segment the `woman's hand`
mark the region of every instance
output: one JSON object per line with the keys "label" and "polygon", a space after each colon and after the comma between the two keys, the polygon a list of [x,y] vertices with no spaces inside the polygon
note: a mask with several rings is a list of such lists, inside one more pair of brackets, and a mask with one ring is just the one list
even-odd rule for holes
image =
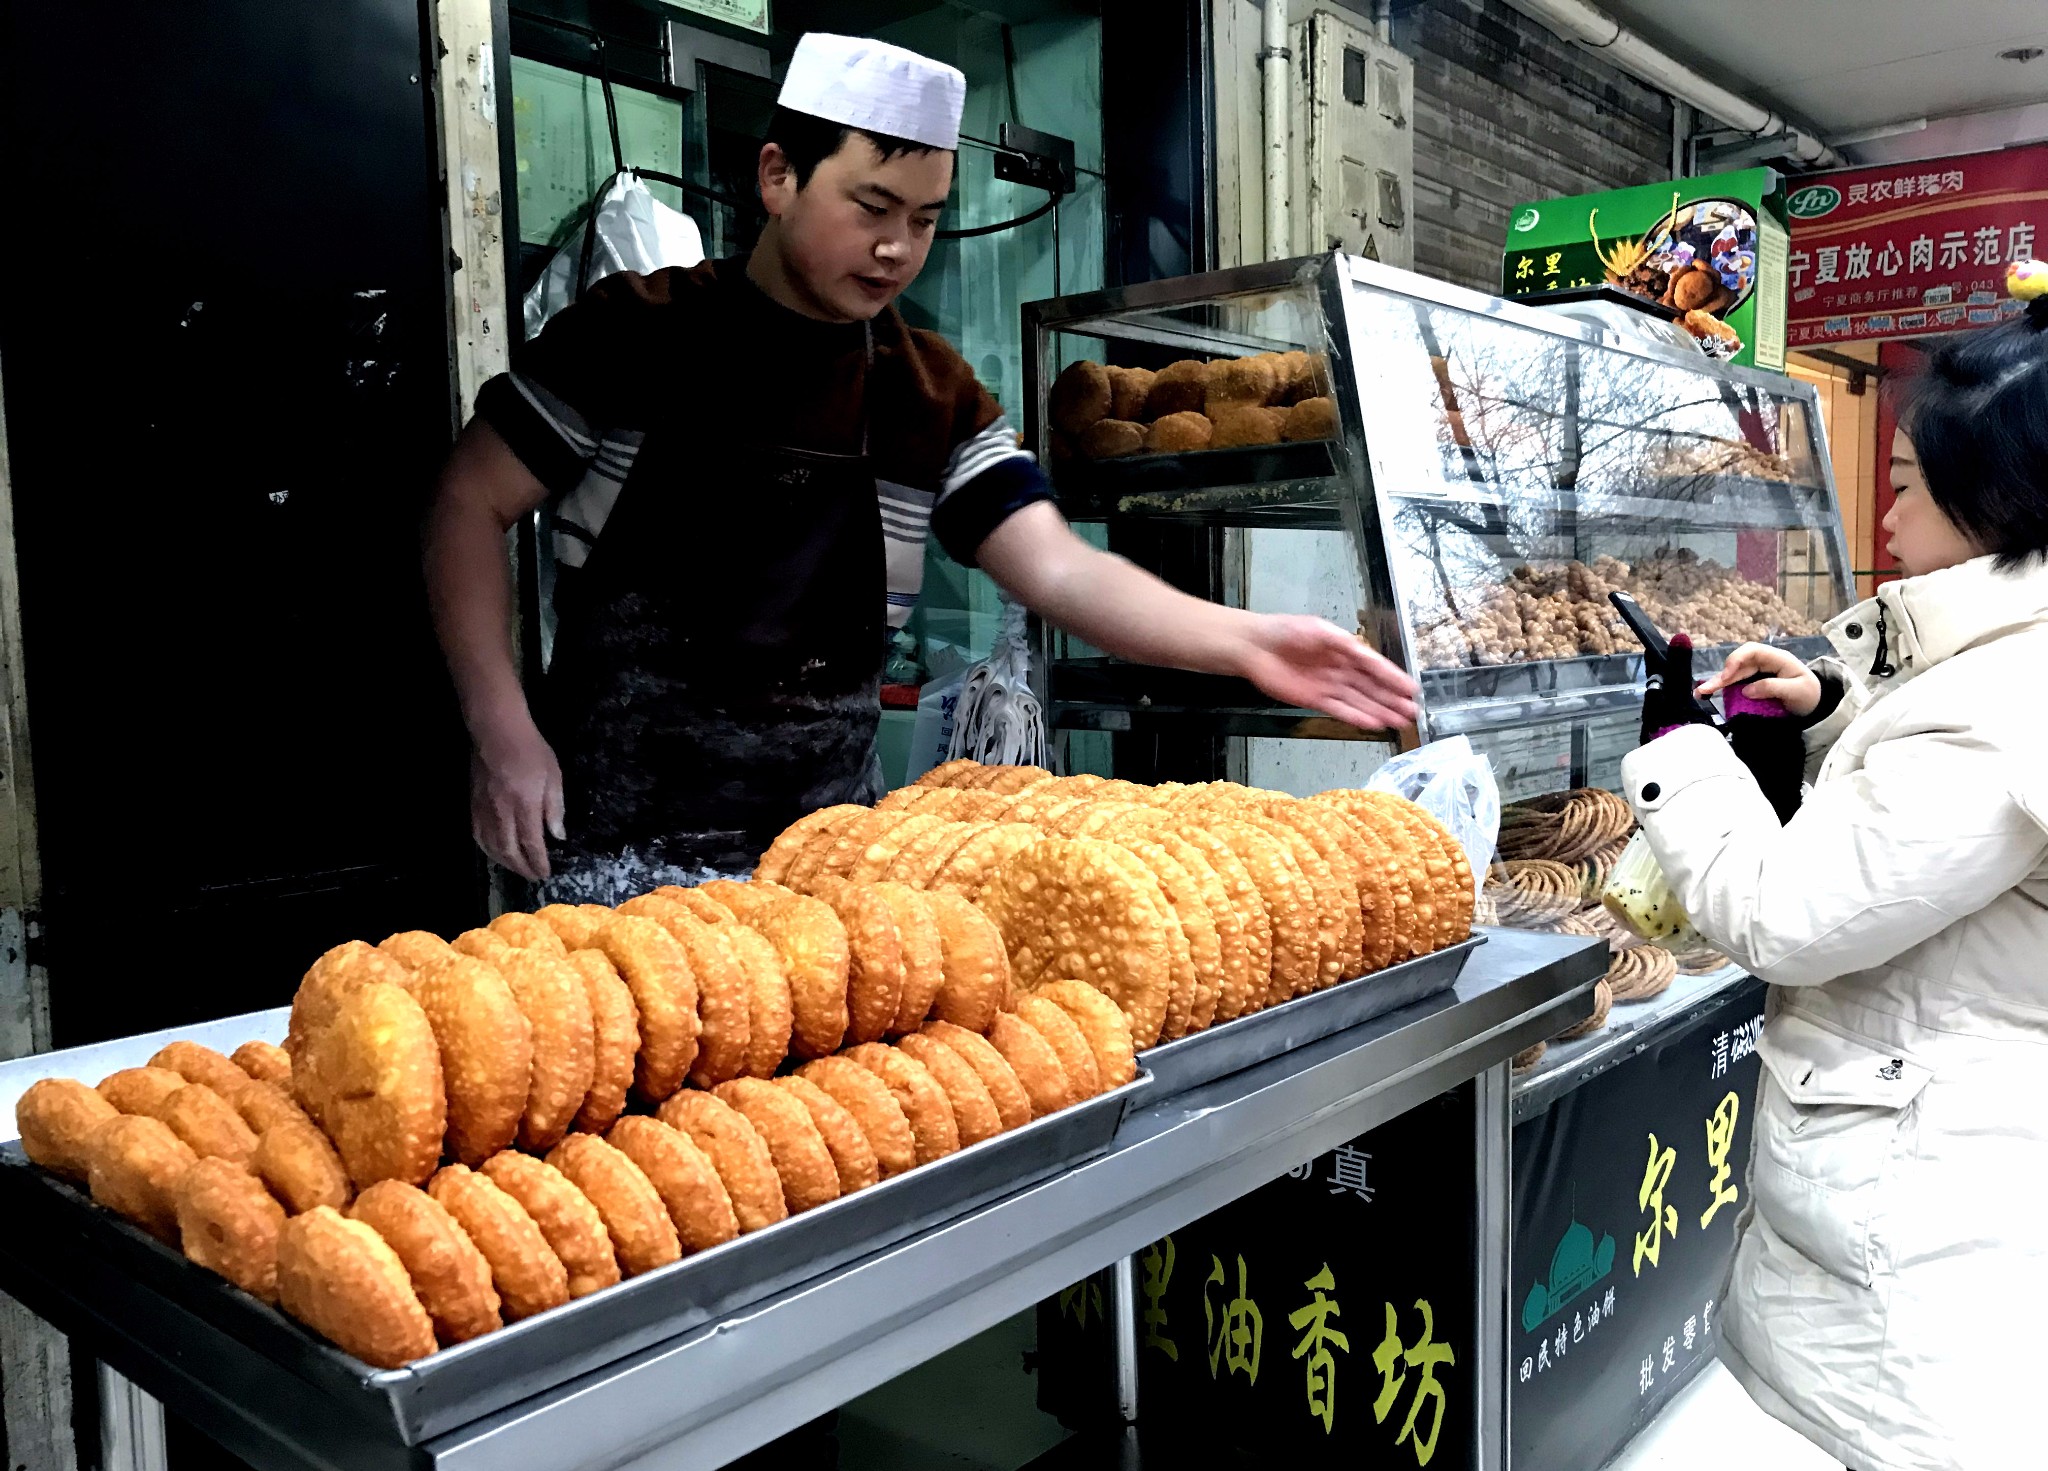
{"label": "woman's hand", "polygon": [[1804,718],[1817,708],[1823,695],[1819,678],[1798,658],[1786,651],[1767,645],[1752,643],[1739,646],[1729,657],[1721,671],[1697,686],[1696,693],[1704,699],[1757,675],[1756,682],[1745,687],[1744,692],[1753,701],[1775,700],[1792,716]]}

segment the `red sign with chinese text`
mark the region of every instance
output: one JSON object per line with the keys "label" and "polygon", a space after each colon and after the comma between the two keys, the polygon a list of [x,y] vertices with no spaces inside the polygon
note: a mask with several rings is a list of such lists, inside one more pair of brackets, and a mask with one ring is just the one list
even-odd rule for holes
{"label": "red sign with chinese text", "polygon": [[2048,220],[2048,144],[1998,152],[1806,176],[1791,185],[1788,340],[1792,348],[1947,332],[1996,324],[2021,310],[2005,293],[2005,267],[2048,248],[2036,233]]}

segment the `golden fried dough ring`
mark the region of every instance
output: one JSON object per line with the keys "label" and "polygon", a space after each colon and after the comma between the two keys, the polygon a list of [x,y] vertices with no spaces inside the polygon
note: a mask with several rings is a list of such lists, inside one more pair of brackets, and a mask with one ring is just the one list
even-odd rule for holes
{"label": "golden fried dough ring", "polygon": [[822,836],[806,849],[800,860],[792,864],[787,883],[800,891],[813,893],[819,880],[833,877],[846,878],[870,845],[902,819],[901,812],[866,809],[827,837]]}
{"label": "golden fried dough ring", "polygon": [[1393,853],[1403,882],[1407,885],[1409,904],[1403,915],[1403,945],[1396,959],[1428,953],[1436,941],[1435,888],[1430,869],[1443,861],[1427,826],[1414,827],[1409,814],[1413,806],[1394,794],[1367,790],[1323,794],[1331,805],[1355,818],[1360,826],[1376,835]]}
{"label": "golden fried dough ring", "polygon": [[1182,824],[1170,814],[1157,834],[1163,842],[1183,842],[1212,867],[1238,921],[1243,955],[1241,979],[1234,984],[1227,973],[1215,1020],[1225,1022],[1260,1009],[1271,986],[1273,942],[1269,912],[1249,869],[1228,844],[1201,826]]}
{"label": "golden fried dough ring", "polygon": [[594,1134],[574,1134],[552,1150],[546,1162],[584,1196],[601,1219],[619,1270],[628,1278],[681,1259],[682,1249],[676,1230],[658,1193],[643,1171],[624,1153]]}
{"label": "golden fried dough ring", "polygon": [[1314,988],[1321,962],[1314,892],[1279,841],[1245,822],[1210,819],[1203,826],[1230,847],[1247,870],[1265,908],[1272,937],[1272,974],[1260,1006],[1274,1005]]}
{"label": "golden fried dough ring", "polygon": [[[995,1018],[986,1038],[1012,1069],[1030,1100],[1034,1118],[1043,1117],[1080,1100],[1082,1096],[1071,1081],[1059,1057],[1044,1035],[1015,1013],[1005,1011]],[[1093,1059],[1082,1042],[1080,1050],[1093,1070]]]}
{"label": "golden fried dough ring", "polygon": [[945,1092],[953,1111],[958,1135],[962,1148],[1002,1133],[1004,1124],[989,1091],[973,1068],[957,1052],[932,1038],[914,1034],[900,1038],[895,1045],[907,1056],[924,1065]]}
{"label": "golden fried dough ring", "polygon": [[[880,877],[922,890],[936,866],[935,855],[964,841],[970,831],[965,823],[939,814],[935,821],[909,838],[891,860],[887,869]],[[926,797],[947,799],[948,806],[957,794],[948,789],[932,789],[923,793]],[[901,789],[915,792],[921,789]]]}
{"label": "golden fried dough ring", "polygon": [[1299,829],[1251,809],[1239,819],[1272,837],[1305,883],[1309,892],[1317,940],[1318,964],[1310,989],[1322,989],[1335,983],[1346,974],[1362,973],[1362,960],[1352,946],[1362,940],[1360,905],[1355,881],[1347,886]]}
{"label": "golden fried dough ring", "polygon": [[285,1089],[270,1083],[253,1080],[231,1102],[247,1126],[258,1135],[280,1122],[291,1121],[311,1123],[310,1117],[292,1099]]}
{"label": "golden fried dough ring", "polygon": [[175,1190],[175,1209],[181,1247],[187,1258],[266,1302],[277,1300],[277,1243],[287,1220],[286,1213],[257,1178],[225,1158],[202,1158],[183,1173]]}
{"label": "golden fried dough ring", "polygon": [[1397,917],[1396,894],[1398,889],[1402,905],[1408,902],[1406,885],[1388,849],[1353,819],[1330,805],[1314,800],[1292,804],[1272,815],[1304,832],[1326,857],[1331,857],[1332,844],[1341,849],[1348,863],[1348,876],[1357,888],[1361,923],[1359,963],[1363,973],[1380,969],[1397,957],[1396,946]]}
{"label": "golden fried dough ring", "polygon": [[684,905],[650,893],[619,906],[620,915],[640,915],[662,925],[684,950],[697,988],[699,1025],[698,1051],[688,1076],[696,1086],[708,1088],[739,1075],[746,1066],[751,1027],[751,999],[748,978],[722,933],[723,926],[707,924]]}
{"label": "golden fried dough ring", "polygon": [[1124,1013],[1109,998],[1083,982],[1060,979],[1037,987],[1033,993],[1053,1002],[1070,1015],[1080,1029],[1096,1061],[1103,1090],[1110,1090],[1131,1082],[1137,1074],[1133,1043]]}
{"label": "golden fried dough ring", "polygon": [[925,1066],[898,1049],[879,1044],[866,1044],[849,1049],[844,1056],[872,1072],[889,1088],[911,1128],[917,1164],[923,1164],[956,1152],[960,1146],[958,1125],[950,1099],[944,1089]]}
{"label": "golden fried dough ring", "polygon": [[602,906],[553,904],[536,911],[536,917],[551,928],[569,952],[592,947],[598,930],[611,919],[611,911]]}
{"label": "golden fried dough ring", "polygon": [[635,1116],[620,1119],[606,1136],[609,1143],[639,1168],[656,1192],[676,1232],[684,1254],[705,1250],[736,1238],[741,1228],[730,1197],[711,1159],[690,1136],[654,1118]]}
{"label": "golden fried dough ring", "polygon": [[709,880],[698,890],[729,911],[737,922],[751,926],[767,911],[785,900],[796,896],[796,891],[775,882],[756,879],[750,882],[723,880]]}
{"label": "golden fried dough ring", "polygon": [[1102,364],[1089,360],[1078,360],[1071,363],[1057,375],[1048,391],[1047,414],[1055,428],[1070,435],[1079,435],[1106,416],[1114,398],[1108,371]]}
{"label": "golden fried dough ring", "polygon": [[278,1301],[283,1311],[367,1365],[393,1370],[435,1351],[433,1324],[418,1298],[402,1260],[374,1229],[324,1206],[288,1221],[280,1235],[277,1256]]}
{"label": "golden fried dough ring", "polygon": [[377,949],[396,961],[407,971],[414,971],[433,961],[455,952],[452,946],[440,936],[424,930],[412,930],[394,933],[378,944]]}
{"label": "golden fried dough ring", "polygon": [[1324,985],[1364,974],[1367,967],[1364,952],[1364,895],[1348,835],[1338,835],[1331,814],[1285,794],[1252,791],[1248,803],[1262,816],[1254,822],[1287,845],[1297,864],[1317,890],[1319,911],[1327,923],[1334,920],[1338,927],[1334,951],[1335,972],[1327,958],[1320,976]]}
{"label": "golden fried dough ring", "polygon": [[886,898],[871,885],[846,883],[818,895],[833,908],[845,928],[849,953],[847,992],[849,1022],[845,1040],[855,1044],[877,1041],[894,1026],[902,999],[905,960],[894,911]]}
{"label": "golden fried dough ring", "polygon": [[420,1188],[397,1181],[383,1181],[365,1190],[348,1210],[348,1217],[372,1228],[399,1257],[442,1345],[454,1345],[502,1327],[501,1304],[488,1261],[456,1220],[441,1203]]}
{"label": "golden fried dough ring", "polygon": [[621,1281],[621,1269],[605,1220],[591,1200],[554,1166],[532,1156],[507,1150],[485,1162],[481,1172],[522,1207],[535,1223],[567,1273],[569,1296],[576,1299]]}
{"label": "golden fried dough ring", "polygon": [[979,762],[970,758],[954,758],[935,766],[918,779],[916,785],[922,787],[950,788],[960,786],[969,778],[987,769]]}
{"label": "golden fried dough ring", "polygon": [[933,908],[925,895],[897,882],[878,882],[871,887],[882,898],[894,917],[903,964],[899,1004],[890,1030],[901,1033],[916,1030],[928,1016],[945,981],[942,940]]}
{"label": "golden fried dough ring", "polygon": [[888,1085],[862,1065],[843,1057],[828,1057],[807,1064],[795,1075],[814,1084],[841,1105],[859,1126],[875,1157],[881,1179],[902,1173],[917,1164],[915,1140],[907,1117]]}
{"label": "golden fried dough ring", "polygon": [[593,947],[606,956],[630,990],[637,1010],[640,1044],[634,1084],[642,1097],[653,1103],[666,1098],[682,1084],[697,1056],[699,1027],[697,987],[686,952],[668,932],[652,920],[618,916],[599,931]]}
{"label": "golden fried dough ring", "polygon": [[846,1195],[875,1184],[881,1179],[878,1160],[873,1147],[855,1117],[829,1093],[808,1078],[790,1075],[775,1079],[772,1085],[785,1091],[805,1108],[827,1149],[837,1174],[839,1194]]}
{"label": "golden fried dough ring", "polygon": [[489,921],[488,929],[516,948],[536,950],[559,958],[566,957],[566,946],[553,927],[534,914],[521,912],[505,912]]}
{"label": "golden fried dough ring", "polygon": [[310,1088],[325,1100],[324,1124],[354,1185],[361,1187],[389,1177],[417,1184],[429,1179],[441,1155],[448,1108],[439,1048],[425,1010],[408,990],[380,982],[364,985],[345,997],[329,1025],[315,1035],[304,1068],[294,1059],[295,1086]]}
{"label": "golden fried dough ring", "polygon": [[813,811],[784,829],[763,856],[752,877],[758,882],[781,883],[785,881],[792,862],[818,836],[832,834],[868,809],[855,804],[840,804]]}
{"label": "golden fried dough ring", "polygon": [[1070,1089],[1070,1101],[1078,1103],[1094,1096],[1103,1090],[1101,1070],[1092,1047],[1074,1018],[1049,998],[1026,992],[1013,1000],[1013,1012],[1016,1018],[1041,1038],[1056,1056]]}
{"label": "golden fried dough ring", "polygon": [[[527,1107],[535,1054],[533,1029],[505,978],[497,966],[463,955],[430,964],[414,976],[413,995],[426,1015],[438,1043],[447,1096],[447,1151],[464,1164],[478,1164],[514,1142]],[[506,945],[504,964],[515,965],[520,952]]]}
{"label": "golden fried dough ring", "polygon": [[231,1060],[249,1079],[289,1089],[290,1080],[290,1058],[280,1045],[260,1040],[251,1040],[240,1045],[231,1056]]}
{"label": "golden fried dough ring", "polygon": [[746,1118],[767,1145],[782,1185],[786,1207],[792,1215],[833,1201],[839,1197],[838,1169],[806,1105],[766,1080],[746,1078],[728,1082],[715,1089],[716,1095]]}
{"label": "golden fried dough ring", "polygon": [[324,1204],[339,1209],[348,1206],[353,1188],[335,1146],[319,1128],[304,1118],[275,1124],[261,1132],[251,1164],[257,1175],[291,1215],[299,1215]]}
{"label": "golden fried dough ring", "polygon": [[1131,1018],[1131,1034],[1147,1047],[1158,1041],[1175,985],[1176,939],[1185,954],[1185,938],[1156,880],[1126,851],[1102,840],[1045,838],[1007,863],[985,886],[977,901],[1002,934],[1016,984],[1027,987],[1048,977],[1077,978],[1102,988]]}
{"label": "golden fried dough ring", "polygon": [[176,1040],[161,1049],[149,1060],[149,1066],[177,1072],[190,1083],[204,1085],[229,1102],[250,1084],[249,1076],[226,1056],[211,1048],[186,1040]]}
{"label": "golden fried dough ring", "polygon": [[452,948],[459,954],[494,965],[516,948],[503,936],[487,928],[474,928],[458,935],[452,943]]}
{"label": "golden fried dough ring", "polygon": [[[1168,922],[1165,931],[1172,981],[1160,1034],[1161,1040],[1175,1040],[1188,1032],[1204,985],[1193,953],[1191,919],[1182,916],[1168,891],[1166,878],[1136,851],[1122,843],[1108,843],[1101,857],[1121,869],[1129,880],[1156,896],[1156,902]],[[1180,890],[1189,897],[1191,916],[1206,921],[1191,882],[1159,849],[1149,849],[1167,869],[1177,871]],[[1206,922],[1206,936],[1213,941],[1213,922]]]}
{"label": "golden fried dough ring", "polygon": [[[1425,808],[1395,794],[1369,790],[1363,794],[1366,801],[1375,804],[1408,833],[1417,856],[1427,899],[1429,928],[1419,941],[1430,948],[1453,942],[1451,938],[1461,927],[1469,933],[1469,919],[1465,914],[1471,895],[1469,862],[1464,862],[1462,848]],[[1448,904],[1454,912],[1446,917],[1438,912]]]}
{"label": "golden fried dough ring", "polygon": [[734,922],[722,934],[747,982],[750,1007],[749,1043],[743,1074],[759,1078],[772,1077],[788,1055],[794,1018],[791,988],[780,956],[772,945],[755,930]]}
{"label": "golden fried dough ring", "polygon": [[631,992],[611,962],[599,950],[573,950],[568,959],[584,983],[593,1023],[593,1081],[572,1125],[585,1132],[602,1133],[623,1112],[633,1081],[640,1040],[638,1013]]}
{"label": "golden fried dough ring", "polygon": [[995,1106],[1002,1130],[1018,1128],[1032,1120],[1034,1113],[1032,1101],[1013,1068],[985,1036],[943,1021],[931,1021],[923,1029],[923,1035],[953,1051],[976,1073]]}
{"label": "golden fried dough ring", "polygon": [[178,1240],[174,1189],[182,1176],[196,1161],[198,1156],[161,1121],[138,1115],[121,1115],[103,1122],[89,1140],[88,1183],[92,1199],[166,1242]]}
{"label": "golden fried dough ring", "polygon": [[699,888],[687,888],[665,884],[652,891],[653,896],[670,900],[683,906],[702,922],[714,925],[726,925],[735,922],[737,917],[731,909]]}
{"label": "golden fried dough ring", "polygon": [[499,965],[499,972],[529,1025],[532,1044],[530,1082],[517,1136],[521,1148],[540,1152],[552,1147],[567,1133],[592,1087],[595,1065],[594,1022],[584,975],[563,956],[537,948],[517,950]]}
{"label": "golden fried dough ring", "polygon": [[[409,971],[396,960],[361,941],[349,941],[324,953],[305,974],[293,998],[285,1048],[296,1068],[313,1034],[327,1026],[347,994],[362,985],[374,982],[403,986],[408,983]],[[309,1107],[317,1122],[319,1113]]]}
{"label": "golden fried dough ring", "polygon": [[660,1122],[687,1136],[710,1160],[726,1190],[742,1232],[751,1232],[786,1218],[789,1213],[782,1182],[769,1146],[746,1116],[715,1094],[686,1090],[667,1101],[657,1115]]}
{"label": "golden fried dough ring", "polygon": [[259,1141],[230,1103],[209,1087],[191,1084],[168,1095],[151,1114],[165,1124],[201,1158],[222,1158],[241,1169],[249,1166]]}
{"label": "golden fried dough ring", "polygon": [[1386,817],[1368,804],[1351,804],[1327,799],[1344,797],[1346,793],[1325,793],[1312,800],[1315,805],[1327,807],[1347,828],[1361,853],[1361,867],[1370,870],[1386,894],[1387,903],[1383,913],[1376,908],[1377,945],[1374,954],[1386,956],[1384,964],[1407,958],[1417,937],[1418,918],[1406,869],[1406,843],[1397,847],[1389,834],[1397,832]]}
{"label": "golden fried dough ring", "polygon": [[450,1164],[437,1171],[426,1186],[430,1196],[447,1210],[489,1263],[505,1320],[512,1323],[566,1303],[569,1299],[567,1271],[534,1221],[515,1200],[484,1175],[461,1164]]}
{"label": "golden fried dough ring", "polygon": [[925,895],[941,945],[942,983],[930,1009],[931,1016],[975,1032],[986,1032],[1009,997],[1011,983],[1010,962],[999,931],[984,912],[958,894],[933,892]]}
{"label": "golden fried dough ring", "polygon": [[98,1091],[72,1079],[47,1078],[36,1081],[21,1095],[16,1106],[17,1128],[24,1153],[33,1163],[82,1184],[89,1178],[92,1136],[102,1124],[120,1115],[120,1111]]}
{"label": "golden fried dough ring", "polygon": [[781,957],[791,989],[794,1015],[791,1047],[796,1055],[808,1058],[829,1055],[841,1046],[849,1024],[848,987],[851,958],[845,927],[832,907],[820,900],[794,895],[747,923],[773,944]]}
{"label": "golden fried dough ring", "polygon": [[944,825],[944,819],[932,813],[910,813],[879,834],[860,855],[846,875],[854,883],[871,884],[884,878],[899,855],[915,839]]}
{"label": "golden fried dough ring", "polygon": [[117,1111],[126,1114],[153,1115],[155,1109],[172,1093],[190,1084],[183,1075],[167,1068],[145,1066],[117,1070],[100,1081],[96,1091]]}
{"label": "golden fried dough ring", "polygon": [[973,834],[948,858],[931,881],[930,890],[953,893],[974,901],[989,877],[1013,855],[1037,842],[1041,835],[1030,823],[1007,820]]}

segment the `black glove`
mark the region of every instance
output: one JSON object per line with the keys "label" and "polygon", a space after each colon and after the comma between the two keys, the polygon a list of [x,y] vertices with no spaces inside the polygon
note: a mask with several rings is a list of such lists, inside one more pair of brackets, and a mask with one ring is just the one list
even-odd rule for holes
{"label": "black glove", "polygon": [[1693,648],[1689,636],[1681,632],[1670,639],[1668,653],[1662,657],[1645,652],[1646,686],[1639,740],[1645,744],[1682,725],[1717,723],[1714,708],[1694,693],[1697,682],[1692,670]]}
{"label": "black glove", "polygon": [[1735,755],[1749,769],[1782,823],[1788,823],[1801,805],[1806,754],[1804,736],[1807,723],[1791,716],[1777,700],[1753,700],[1740,684],[1724,691],[1728,736]]}

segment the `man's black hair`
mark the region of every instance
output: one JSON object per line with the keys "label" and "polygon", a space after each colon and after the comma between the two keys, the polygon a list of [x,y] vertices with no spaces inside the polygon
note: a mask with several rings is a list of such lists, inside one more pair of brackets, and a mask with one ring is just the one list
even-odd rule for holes
{"label": "man's black hair", "polygon": [[944,151],[928,144],[840,124],[777,105],[764,141],[777,144],[791,163],[799,190],[806,187],[817,166],[838,152],[850,136],[858,134],[872,143],[884,162],[906,154],[927,154]]}
{"label": "man's black hair", "polygon": [[1922,370],[1896,383],[1893,399],[1900,425],[1913,444],[1931,495],[1953,524],[1995,557],[2001,570],[2015,570],[2048,551],[2048,329],[2048,311],[2036,310],[2008,325],[1952,337],[1932,354]]}

